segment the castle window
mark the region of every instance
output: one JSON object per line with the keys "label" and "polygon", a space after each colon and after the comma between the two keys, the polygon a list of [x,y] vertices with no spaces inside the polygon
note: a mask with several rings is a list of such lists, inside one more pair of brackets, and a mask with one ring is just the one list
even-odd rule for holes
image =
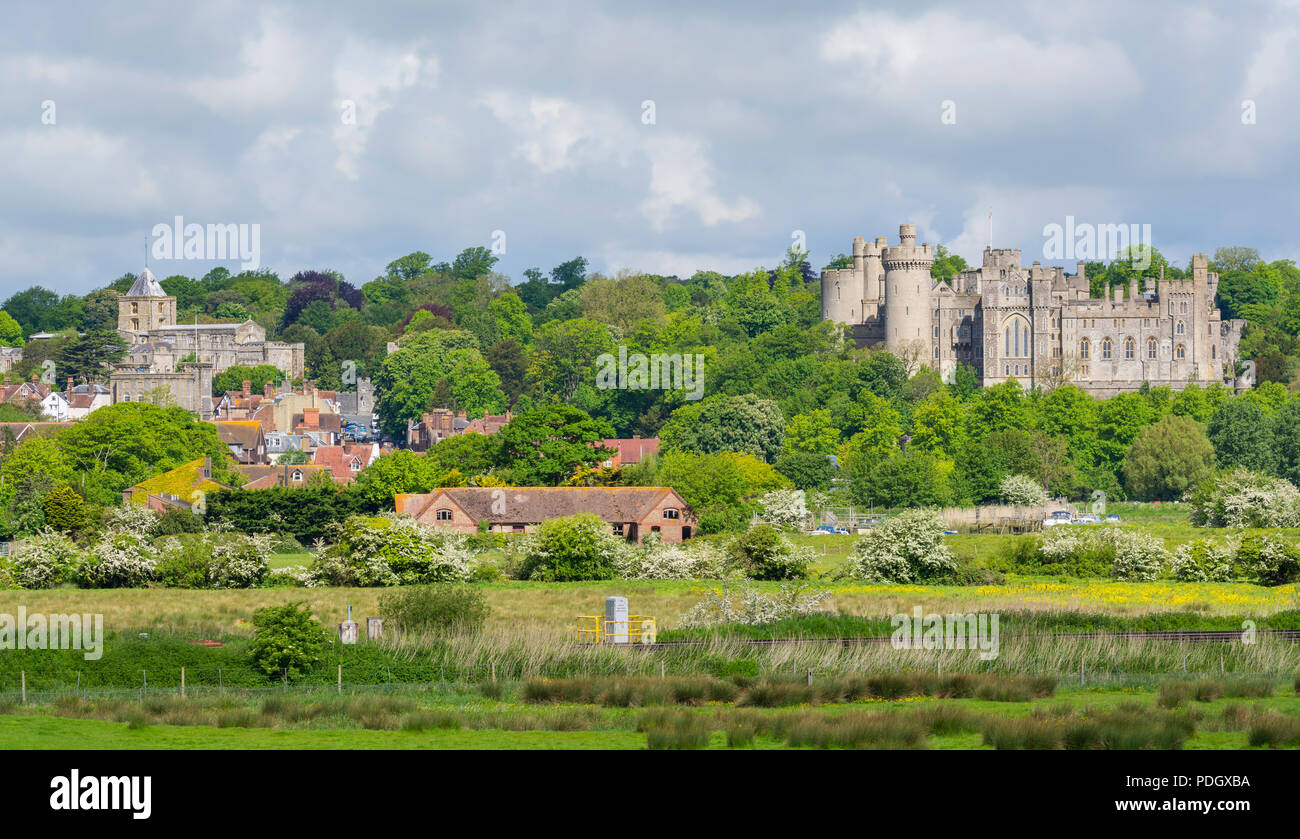
{"label": "castle window", "polygon": [[138,302],[131,302],[131,314],[139,314],[139,306]]}
{"label": "castle window", "polygon": [[1186,302],[1182,302],[1180,306],[1180,313],[1187,313],[1188,308]]}
{"label": "castle window", "polygon": [[447,508],[437,509],[435,517],[437,521],[451,521],[453,517],[453,513],[451,509]]}
{"label": "castle window", "polygon": [[1085,338],[1080,341],[1079,350],[1080,359],[1088,359],[1090,356],[1090,344],[1089,339]]}
{"label": "castle window", "polygon": [[836,283],[835,290],[836,300],[839,301],[840,299],[840,287],[838,283]]}
{"label": "castle window", "polygon": [[1183,344],[1178,344],[1175,350],[1175,358],[1182,361],[1185,357],[1185,348]]}
{"label": "castle window", "polygon": [[1112,358],[1112,341],[1107,337],[1103,342],[1102,347],[1102,357],[1104,360],[1108,360]]}
{"label": "castle window", "polygon": [[1136,351],[1135,342],[1131,337],[1125,339],[1124,348],[1124,357],[1128,360],[1134,360]]}
{"label": "castle window", "polygon": [[1147,343],[1147,355],[1148,359],[1157,359],[1157,342],[1155,338],[1148,338]]}
{"label": "castle window", "polygon": [[1185,326],[1184,322],[1180,320],[1176,325],[1176,334],[1181,335],[1185,333]]}
{"label": "castle window", "polygon": [[1217,359],[1217,347],[1211,344],[1211,359],[1213,360]]}

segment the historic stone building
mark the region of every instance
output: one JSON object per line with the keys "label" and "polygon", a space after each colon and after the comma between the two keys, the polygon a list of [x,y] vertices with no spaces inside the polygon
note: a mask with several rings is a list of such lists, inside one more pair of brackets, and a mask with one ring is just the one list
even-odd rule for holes
{"label": "historic stone building", "polygon": [[304,376],[304,344],[267,341],[265,328],[251,320],[242,323],[192,324],[177,324],[176,298],[167,295],[147,267],[124,296],[119,298],[118,332],[132,345],[124,363],[132,368],[152,372],[174,372],[180,362],[194,359],[212,366],[214,376],[233,366],[274,365],[294,380]]}
{"label": "historic stone building", "polygon": [[1021,250],[985,248],[982,267],[963,271],[947,282],[930,278],[935,252],[928,243],[917,244],[915,225],[901,224],[899,245],[889,246],[884,236],[869,242],[858,236],[853,242],[853,267],[822,272],[822,318],[848,325],[858,346],[884,345],[913,367],[926,363],[950,381],[959,361],[975,369],[986,386],[1014,379],[1027,388],[1071,382],[1099,397],[1137,390],[1145,383],[1175,388],[1219,382],[1248,388],[1250,381],[1233,379],[1243,320],[1223,320],[1215,304],[1218,281],[1204,254],[1193,255],[1191,279],[1145,280],[1142,288],[1117,289],[1102,298],[1091,298],[1083,263],[1078,263],[1076,274],[1067,276],[1062,267],[1021,266]]}

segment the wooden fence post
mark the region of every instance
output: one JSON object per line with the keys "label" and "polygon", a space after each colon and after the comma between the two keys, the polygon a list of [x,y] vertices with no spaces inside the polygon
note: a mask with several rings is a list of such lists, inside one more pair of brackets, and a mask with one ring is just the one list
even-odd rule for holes
{"label": "wooden fence post", "polygon": [[25,670],[20,671],[21,687],[21,703],[26,705],[26,687]]}
{"label": "wooden fence post", "polygon": [[341,694],[342,676],[342,666],[340,662],[337,668],[337,692]]}
{"label": "wooden fence post", "polygon": [[185,698],[186,694],[185,675],[185,669],[182,665],[180,669],[180,694],[181,698]]}

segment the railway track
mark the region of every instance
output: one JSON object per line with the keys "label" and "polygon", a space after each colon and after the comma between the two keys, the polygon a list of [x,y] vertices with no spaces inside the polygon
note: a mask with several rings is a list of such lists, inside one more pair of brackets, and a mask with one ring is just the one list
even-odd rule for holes
{"label": "railway track", "polygon": [[[1244,633],[1240,630],[1180,630],[1174,631],[1130,632],[1041,633],[1002,636],[1002,640],[1019,639],[1086,639],[1153,640],[1196,643],[1209,642],[1229,643],[1242,641]],[[867,644],[888,644],[892,638],[888,636],[868,637],[820,638],[731,639],[755,646],[775,646],[787,644],[830,644],[848,647]],[[661,649],[709,644],[710,640],[673,640],[629,645],[643,649]],[[1267,637],[1294,643],[1300,642],[1300,630],[1254,630],[1257,638]]]}

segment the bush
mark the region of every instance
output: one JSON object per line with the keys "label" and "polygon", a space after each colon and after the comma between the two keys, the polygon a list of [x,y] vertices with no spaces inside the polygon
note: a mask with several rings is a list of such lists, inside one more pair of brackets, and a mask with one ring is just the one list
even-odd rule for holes
{"label": "bush", "polygon": [[293,678],[312,669],[332,641],[330,633],[313,617],[308,603],[291,603],[280,606],[265,607],[253,613],[254,637],[248,653],[256,667],[271,677]]}
{"label": "bush", "polygon": [[50,588],[72,580],[82,559],[82,555],[76,544],[67,536],[51,530],[44,530],[22,542],[13,559],[14,582],[22,588],[31,589]]}
{"label": "bush", "polygon": [[781,529],[792,530],[801,528],[809,513],[804,490],[793,489],[777,489],[762,495],[759,499],[765,520]]}
{"label": "bush", "polygon": [[1232,579],[1235,558],[1239,547],[1233,540],[1223,541],[1211,539],[1202,539],[1180,545],[1175,550],[1169,566],[1170,575],[1176,580],[1186,582],[1224,582]]}
{"label": "bush", "polygon": [[760,524],[731,540],[726,550],[731,561],[744,570],[747,576],[757,580],[793,580],[806,578],[813,559],[812,549],[798,547],[771,525]]}
{"label": "bush", "polygon": [[378,517],[351,516],[341,525],[339,542],[318,554],[311,570],[312,585],[359,586],[366,587],[437,583],[469,580],[475,559],[465,546],[465,536],[450,530],[423,526],[410,517],[387,512]]}
{"label": "bush", "polygon": [[55,489],[46,494],[43,503],[43,509],[46,526],[61,532],[78,531],[84,527],[87,521],[87,514],[85,502],[71,487],[64,486]]}
{"label": "bush", "polygon": [[1146,534],[1108,526],[1057,526],[1047,530],[1042,537],[1022,540],[1011,551],[1012,560],[1029,563],[1028,552],[1031,545],[1037,544],[1036,562],[1042,573],[1100,577],[1109,576],[1122,580],[1137,581],[1154,581],[1170,558],[1161,540]]}
{"label": "bush", "polygon": [[206,530],[206,522],[203,517],[186,508],[174,508],[168,510],[157,517],[156,521],[149,531],[150,535],[157,537],[201,533]]}
{"label": "bush", "polygon": [[552,582],[612,579],[616,577],[623,552],[628,550],[627,542],[613,535],[608,525],[594,514],[586,513],[547,520],[524,539],[523,557],[519,571],[519,578]]}
{"label": "bush", "polygon": [[1250,534],[1243,538],[1237,553],[1237,566],[1241,572],[1265,586],[1275,586],[1288,584],[1300,578],[1300,550],[1277,534]]}
{"label": "bush", "polygon": [[1042,506],[1048,503],[1048,496],[1040,482],[1026,475],[1018,474],[1008,476],[1001,481],[1000,488],[1000,494],[1004,501],[1012,505]]}
{"label": "bush", "polygon": [[386,593],[380,597],[380,609],[383,616],[404,633],[410,634],[430,631],[444,633],[473,632],[481,629],[491,611],[482,592],[469,586],[440,585],[429,587],[421,587],[401,589]]}
{"label": "bush", "polygon": [[1190,520],[1195,526],[1224,527],[1300,527],[1300,491],[1287,480],[1245,470],[1239,469],[1202,482],[1184,498],[1191,505]]}
{"label": "bush", "polygon": [[813,591],[804,583],[785,583],[774,596],[755,591],[747,581],[739,596],[734,596],[725,582],[721,590],[711,590],[686,613],[680,617],[682,627],[705,627],[738,624],[756,626],[825,611],[823,604],[832,594],[828,591]]}
{"label": "bush", "polygon": [[155,579],[158,561],[160,557],[157,551],[142,535],[132,532],[108,531],[92,546],[76,573],[78,585],[87,588],[141,587]]}
{"label": "bush", "polygon": [[722,575],[725,558],[712,543],[702,542],[688,546],[679,543],[667,544],[661,542],[656,533],[645,539],[641,545],[632,547],[621,554],[618,569],[619,576],[626,579],[716,579]]}
{"label": "bush", "polygon": [[872,530],[855,544],[848,568],[852,576],[873,582],[932,583],[947,581],[956,573],[958,565],[949,547],[941,542],[945,527],[937,512],[926,510],[908,510],[890,518]]}

